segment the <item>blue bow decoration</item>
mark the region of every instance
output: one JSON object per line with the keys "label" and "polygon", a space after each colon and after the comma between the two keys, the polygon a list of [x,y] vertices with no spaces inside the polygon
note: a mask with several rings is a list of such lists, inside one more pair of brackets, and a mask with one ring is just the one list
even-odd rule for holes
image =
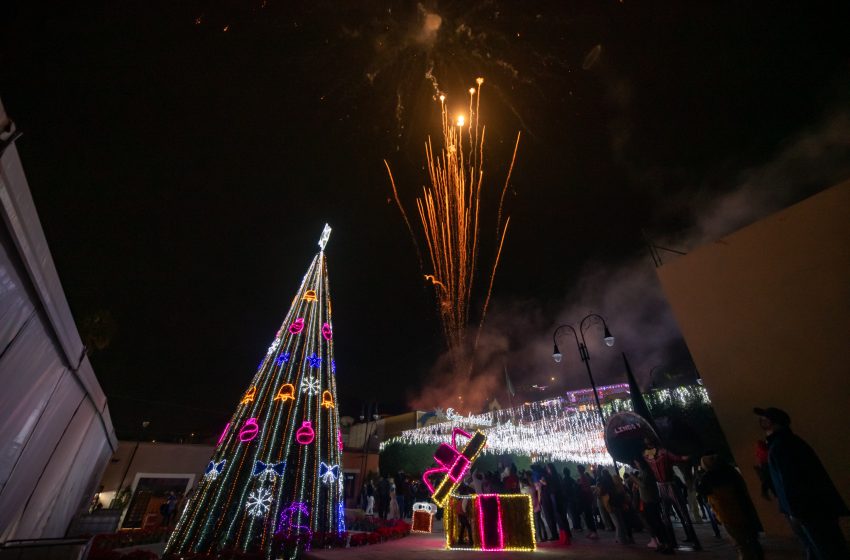
{"label": "blue bow decoration", "polygon": [[273,482],[278,476],[283,478],[285,470],[286,460],[278,463],[267,463],[257,460],[253,470],[252,476],[259,477],[260,481],[265,481],[267,478]]}
{"label": "blue bow decoration", "polygon": [[325,484],[329,484],[335,482],[339,478],[340,472],[340,468],[338,464],[331,466],[323,462],[320,462],[319,472],[319,476]]}
{"label": "blue bow decoration", "polygon": [[210,461],[206,469],[204,477],[208,480],[212,481],[216,479],[223,469],[226,464],[226,460],[221,460],[220,462]]}

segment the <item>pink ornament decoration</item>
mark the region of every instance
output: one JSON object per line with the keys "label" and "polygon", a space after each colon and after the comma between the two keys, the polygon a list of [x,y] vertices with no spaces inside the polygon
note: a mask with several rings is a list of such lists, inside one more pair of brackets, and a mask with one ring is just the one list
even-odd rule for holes
{"label": "pink ornament decoration", "polygon": [[245,421],[242,428],[239,433],[239,437],[241,442],[249,442],[256,438],[257,434],[258,436],[259,428],[256,418],[250,418]]}
{"label": "pink ornament decoration", "polygon": [[220,445],[225,438],[231,423],[227,423],[222,433],[221,434],[219,439],[216,446]]}
{"label": "pink ornament decoration", "polygon": [[298,318],[289,326],[289,332],[292,334],[297,334],[301,333],[304,328],[304,318]]}
{"label": "pink ornament decoration", "polygon": [[296,432],[296,439],[300,445],[308,445],[312,443],[315,438],[315,433],[312,427],[312,421],[303,421],[301,426]]}

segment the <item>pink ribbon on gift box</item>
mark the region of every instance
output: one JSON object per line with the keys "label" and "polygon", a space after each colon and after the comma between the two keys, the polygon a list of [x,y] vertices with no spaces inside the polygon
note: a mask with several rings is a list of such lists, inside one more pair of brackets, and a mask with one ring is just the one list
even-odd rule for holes
{"label": "pink ribbon on gift box", "polygon": [[434,488],[429,479],[431,474],[445,473],[455,484],[461,479],[470,466],[470,460],[457,450],[457,444],[456,439],[457,435],[462,435],[469,439],[473,438],[470,434],[459,428],[455,427],[452,432],[452,438],[451,445],[444,443],[439,445],[434,455],[434,460],[441,466],[435,468],[429,469],[424,472],[422,478],[426,485],[433,494]]}

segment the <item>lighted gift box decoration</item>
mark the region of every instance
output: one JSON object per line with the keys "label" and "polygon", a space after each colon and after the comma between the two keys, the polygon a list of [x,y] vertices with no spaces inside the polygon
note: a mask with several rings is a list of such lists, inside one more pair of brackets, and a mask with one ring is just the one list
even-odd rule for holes
{"label": "lighted gift box decoration", "polygon": [[[442,443],[435,452],[434,459],[439,466],[424,472],[423,479],[437,505],[445,508],[444,525],[447,541],[447,548],[461,550],[479,550],[494,551],[503,550],[534,551],[536,546],[531,498],[523,494],[488,494],[461,496],[453,494],[486,443],[486,436],[479,431],[472,435],[459,428],[454,427],[450,444]],[[458,543],[460,527],[456,512],[456,500],[472,500],[471,514],[469,519],[472,530],[472,545]],[[458,436],[466,437],[468,442],[459,449]],[[431,478],[440,475],[437,485],[432,485]]]}
{"label": "lighted gift box decoration", "polygon": [[[445,510],[444,521],[447,548],[455,550],[511,551],[536,551],[536,543],[531,496],[523,494],[480,494],[478,495],[452,495]],[[464,499],[471,500],[472,506],[468,516],[472,531],[471,544],[459,542],[460,525],[456,511],[456,503]]]}
{"label": "lighted gift box decoration", "polygon": [[432,524],[433,516],[437,513],[438,509],[434,504],[427,502],[417,502],[413,504],[412,525],[411,532],[428,533],[432,533]]}
{"label": "lighted gift box decoration", "polygon": [[[479,431],[472,435],[459,428],[453,428],[450,444],[442,443],[438,447],[433,457],[439,466],[425,471],[422,478],[432,495],[434,502],[441,507],[445,506],[451,494],[462,480],[464,476],[483,448],[486,442],[486,436]],[[460,434],[469,440],[462,449],[458,449],[457,438]],[[429,478],[437,475],[441,477],[435,487]]]}

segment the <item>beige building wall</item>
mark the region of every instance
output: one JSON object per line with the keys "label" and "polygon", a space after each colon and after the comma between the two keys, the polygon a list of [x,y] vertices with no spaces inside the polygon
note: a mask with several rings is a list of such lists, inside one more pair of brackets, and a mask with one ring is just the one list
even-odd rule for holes
{"label": "beige building wall", "polygon": [[101,504],[105,507],[109,507],[111,500],[120,489],[126,487],[133,489],[139,475],[149,476],[157,474],[164,475],[184,475],[191,479],[190,486],[199,482],[212,456],[214,449],[213,445],[163,443],[126,441],[120,441],[118,447],[109,464],[101,480],[103,488],[100,497]]}
{"label": "beige building wall", "polygon": [[850,180],[694,251],[658,269],[659,278],[704,382],[768,533],[790,533],[775,504],[761,499],[755,471],[755,441],[763,435],[751,410],[755,406],[784,408],[792,417],[792,428],[816,450],[846,502],[850,504],[850,439],[847,428],[850,411]]}

